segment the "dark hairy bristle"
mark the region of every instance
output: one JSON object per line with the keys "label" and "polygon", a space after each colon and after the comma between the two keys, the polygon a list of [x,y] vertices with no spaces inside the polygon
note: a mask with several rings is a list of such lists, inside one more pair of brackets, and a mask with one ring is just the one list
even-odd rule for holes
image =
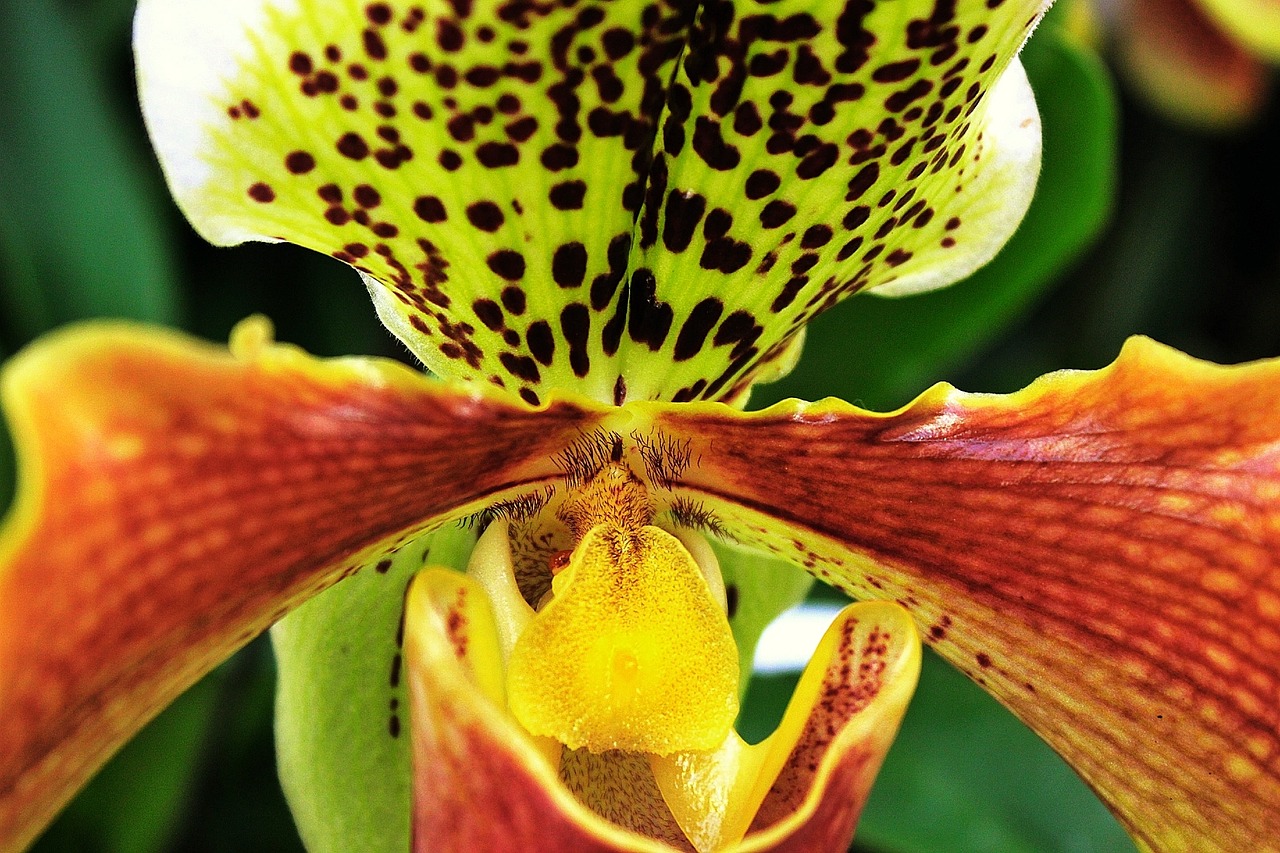
{"label": "dark hairy bristle", "polygon": [[702,501],[679,495],[672,502],[668,510],[672,519],[677,525],[700,531],[725,541],[735,541],[735,537],[726,529],[718,516],[706,507]]}
{"label": "dark hairy bristle", "polygon": [[677,439],[654,429],[646,435],[634,430],[630,436],[637,446],[651,483],[670,490],[678,477],[689,467],[691,459],[691,439]]}
{"label": "dark hairy bristle", "polygon": [[517,523],[527,522],[533,518],[549,503],[555,492],[554,486],[547,486],[536,491],[498,502],[485,509],[462,520],[462,525],[475,530],[482,530],[496,520],[503,519]]}
{"label": "dark hairy bristle", "polygon": [[554,462],[561,471],[570,488],[577,488],[589,481],[610,462],[620,460],[622,455],[622,439],[618,433],[601,428],[582,435],[580,439],[574,442],[554,457]]}

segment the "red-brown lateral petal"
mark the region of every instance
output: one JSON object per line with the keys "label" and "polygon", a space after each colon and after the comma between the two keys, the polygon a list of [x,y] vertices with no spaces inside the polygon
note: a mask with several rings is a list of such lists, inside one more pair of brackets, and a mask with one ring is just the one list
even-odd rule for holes
{"label": "red-brown lateral petal", "polygon": [[593,414],[565,403],[541,411],[430,380],[400,365],[355,359],[320,362],[290,347],[270,345],[261,326],[243,326],[234,353],[167,332],[97,323],[54,334],[17,357],[5,371],[3,391],[23,472],[18,499],[0,542],[0,828],[0,850],[22,847],[117,745],[191,682],[295,604],[411,534],[556,474],[551,456],[592,422]]}
{"label": "red-brown lateral petal", "polygon": [[1252,119],[1265,104],[1269,88],[1269,74],[1265,62],[1217,26],[1197,0],[1129,0],[1121,7],[1117,41],[1119,65],[1146,100],[1176,119],[1208,127],[1235,127]]}
{"label": "red-brown lateral petal", "polygon": [[899,412],[877,416],[836,401],[782,404],[761,413],[741,414],[714,406],[650,408],[655,425],[673,440],[688,439],[694,464],[679,479],[674,491],[701,503],[742,541],[790,554],[814,572],[859,597],[890,598],[906,604],[938,650],[1001,699],[1066,757],[1121,817],[1140,843],[1157,850],[1274,850],[1280,823],[1280,361],[1225,368],[1203,363],[1144,339],[1133,339],[1113,365],[1100,371],[1055,373],[1010,396],[967,395],[939,385]]}

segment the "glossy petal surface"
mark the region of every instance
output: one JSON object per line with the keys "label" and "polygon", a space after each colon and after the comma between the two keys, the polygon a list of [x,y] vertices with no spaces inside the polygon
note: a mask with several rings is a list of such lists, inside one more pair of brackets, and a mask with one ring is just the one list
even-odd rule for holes
{"label": "glossy petal surface", "polygon": [[1064,755],[1122,818],[1140,843],[1161,850],[1262,850],[1280,833],[1280,546],[1280,362],[1224,368],[1197,361],[1143,339],[1132,340],[1114,365],[1098,372],[1058,372],[1009,397],[967,395],[940,385],[900,411],[878,416],[835,401],[784,404],[746,416],[715,407],[654,410],[656,424],[674,440],[688,439],[698,464],[677,477],[674,487],[738,539],[787,554],[857,596],[897,599],[911,609],[938,650],[1001,699]]}
{"label": "glossy petal surface", "polygon": [[399,365],[354,359],[322,362],[289,347],[271,345],[259,323],[240,327],[233,353],[176,335],[117,324],[97,324],[52,335],[11,362],[4,373],[4,401],[13,427],[22,473],[19,496],[0,542],[0,711],[0,847],[21,846],[120,743],[197,677],[302,600],[416,532],[556,473],[550,456],[592,418],[582,410],[563,404],[541,413],[432,382]]}
{"label": "glossy petal surface", "polygon": [[1013,230],[1029,202],[1039,159],[1039,121],[1015,53],[1043,10],[1040,0],[874,3],[863,0],[535,4],[488,0],[413,3],[348,0],[143,0],[135,38],[144,113],[174,194],[198,230],[216,243],[282,238],[334,255],[362,271],[384,322],[437,374],[494,381],[533,401],[554,385],[604,400],[736,398],[753,377],[786,362],[802,323],[846,294],[873,287],[906,292],[949,284],[989,259]]}

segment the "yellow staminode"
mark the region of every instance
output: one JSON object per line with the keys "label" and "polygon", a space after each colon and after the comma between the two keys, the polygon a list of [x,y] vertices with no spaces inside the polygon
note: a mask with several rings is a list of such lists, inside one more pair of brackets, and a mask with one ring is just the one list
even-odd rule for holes
{"label": "yellow staminode", "polygon": [[603,524],[593,527],[578,544],[567,568],[553,579],[554,596],[520,636],[510,658],[507,682],[509,707],[524,727],[533,734],[550,736],[569,747],[601,752],[614,749],[663,755],[678,751],[717,748],[729,732],[738,709],[738,653],[724,612],[714,598],[696,562],[676,538],[653,525],[631,529]]}

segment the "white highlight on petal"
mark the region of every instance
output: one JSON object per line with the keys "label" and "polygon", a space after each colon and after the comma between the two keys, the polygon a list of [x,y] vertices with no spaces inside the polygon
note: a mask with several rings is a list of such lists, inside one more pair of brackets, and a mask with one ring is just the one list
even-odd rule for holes
{"label": "white highlight on petal", "polygon": [[803,603],[784,612],[767,627],[761,637],[757,649],[753,670],[756,674],[781,674],[801,672],[809,662],[826,631],[845,606],[839,603]]}
{"label": "white highlight on petal", "polygon": [[241,60],[252,48],[247,33],[263,30],[269,15],[295,13],[300,0],[140,0],[134,20],[134,41],[139,95],[143,116],[164,173],[177,202],[205,238],[218,245],[232,245],[249,240],[264,240],[260,234],[219,221],[191,215],[187,208],[212,177],[212,168],[200,155],[209,145],[209,127],[227,118],[224,111],[229,83],[236,75]]}

